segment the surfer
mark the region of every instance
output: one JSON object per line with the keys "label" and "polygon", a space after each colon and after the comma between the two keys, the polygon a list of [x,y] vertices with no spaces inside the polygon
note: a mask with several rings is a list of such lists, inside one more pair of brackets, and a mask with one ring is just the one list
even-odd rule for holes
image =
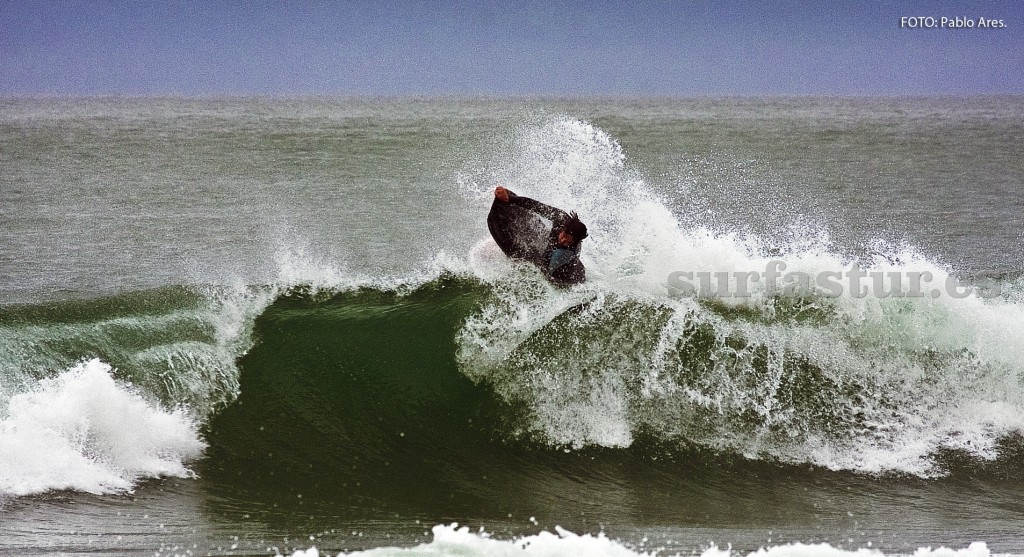
{"label": "surfer", "polygon": [[585,268],[579,258],[582,240],[588,236],[587,228],[579,219],[575,212],[569,213],[527,197],[517,195],[504,187],[497,186],[494,193],[495,197],[487,221],[492,237],[505,254],[513,258],[527,260],[534,264],[555,284],[564,286],[585,282]]}

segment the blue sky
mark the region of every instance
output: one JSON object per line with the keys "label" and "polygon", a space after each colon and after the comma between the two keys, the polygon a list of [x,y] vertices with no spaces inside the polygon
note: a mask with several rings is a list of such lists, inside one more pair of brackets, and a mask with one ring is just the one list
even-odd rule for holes
{"label": "blue sky", "polygon": [[[799,1],[502,2],[422,1],[277,2],[155,1],[109,2],[4,0],[0,6],[0,96],[45,95],[591,95],[662,96],[733,95],[1024,94],[1024,2],[976,0],[918,2],[889,0]],[[1002,29],[900,29],[901,15],[1003,20]]]}

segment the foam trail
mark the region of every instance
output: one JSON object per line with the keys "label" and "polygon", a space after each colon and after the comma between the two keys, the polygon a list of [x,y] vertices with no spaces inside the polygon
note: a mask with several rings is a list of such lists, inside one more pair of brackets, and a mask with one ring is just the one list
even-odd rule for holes
{"label": "foam trail", "polygon": [[[459,555],[469,557],[563,557],[583,555],[595,557],[641,557],[693,555],[694,553],[667,553],[662,549],[630,549],[619,542],[608,538],[602,533],[595,536],[587,534],[579,535],[558,527],[555,533],[543,531],[535,535],[509,540],[496,540],[484,531],[472,534],[467,527],[436,525],[432,530],[433,538],[431,542],[408,548],[386,547],[344,554],[362,557],[435,557],[445,555]],[[883,557],[889,554],[870,548],[851,550],[837,548],[827,544],[807,544],[796,543],[765,548],[749,553],[711,547],[701,552],[701,557]],[[913,552],[914,557],[993,557],[985,542],[976,542],[963,549],[922,547]],[[316,547],[293,552],[292,557],[319,557],[320,553]]]}
{"label": "foam trail", "polygon": [[114,381],[110,366],[98,360],[91,360],[77,365],[53,379],[41,380],[37,389],[11,396],[6,417],[0,423],[0,495],[26,495],[50,490],[69,489],[99,494],[129,491],[140,478],[166,476],[187,477],[190,473],[186,463],[200,456],[205,447],[193,423],[182,408],[169,413],[146,401],[130,387]]}

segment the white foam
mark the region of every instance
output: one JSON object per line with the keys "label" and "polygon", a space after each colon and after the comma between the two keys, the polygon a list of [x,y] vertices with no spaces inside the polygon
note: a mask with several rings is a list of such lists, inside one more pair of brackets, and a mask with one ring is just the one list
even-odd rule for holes
{"label": "white foam", "polygon": [[[436,557],[448,555],[458,555],[466,557],[572,557],[584,555],[591,557],[642,557],[692,555],[696,553],[669,553],[662,549],[631,549],[618,541],[610,539],[602,533],[578,535],[557,526],[554,533],[543,531],[535,535],[508,540],[498,540],[482,530],[475,533],[464,527],[454,524],[433,526],[431,542],[408,548],[386,547],[348,553],[344,555],[363,557]],[[886,554],[873,548],[842,549],[826,544],[810,544],[795,543],[764,548],[748,553],[713,546],[702,551],[701,557],[876,557],[902,555],[894,553]],[[921,547],[912,553],[913,557],[993,557],[985,542],[976,542],[963,549]],[[320,557],[320,552],[315,546],[304,550],[296,550],[291,557]]]}
{"label": "white foam", "polygon": [[145,400],[130,387],[114,380],[110,366],[98,360],[91,360],[77,365],[53,379],[41,380],[34,390],[10,397],[7,415],[0,423],[0,495],[24,495],[54,490],[69,489],[99,494],[128,491],[142,478],[166,476],[186,477],[191,473],[185,464],[201,455],[205,447],[185,410],[166,411]]}

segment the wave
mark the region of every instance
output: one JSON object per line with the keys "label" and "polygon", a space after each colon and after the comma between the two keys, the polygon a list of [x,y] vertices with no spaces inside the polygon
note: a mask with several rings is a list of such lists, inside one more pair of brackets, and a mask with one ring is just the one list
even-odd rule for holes
{"label": "wave", "polygon": [[107,435],[89,425],[36,422],[58,433],[50,450],[69,447],[90,462],[114,462],[116,481],[73,484],[54,472],[50,480],[12,481],[2,488],[8,494],[60,489],[125,490],[140,476],[182,473],[205,443],[204,474],[230,476],[245,467],[255,483],[271,490],[283,474],[361,485],[352,497],[384,498],[397,477],[421,477],[421,492],[402,495],[432,501],[447,489],[469,494],[483,489],[469,478],[484,467],[513,478],[516,467],[543,466],[547,452],[596,450],[612,461],[620,454],[707,453],[734,458],[875,474],[944,475],[963,465],[973,470],[1014,456],[1023,424],[1024,301],[1020,300],[1020,277],[994,277],[1003,296],[892,297],[869,279],[864,295],[809,290],[793,297],[754,282],[747,297],[717,298],[673,296],[668,279],[673,271],[728,272],[728,291],[738,288],[735,273],[764,270],[776,260],[809,276],[849,270],[854,263],[876,273],[896,273],[907,287],[912,273],[928,273],[938,285],[956,277],[951,268],[904,246],[876,245],[859,257],[838,253],[823,230],[797,222],[784,243],[687,224],[627,166],[621,147],[600,129],[579,120],[555,118],[522,130],[497,159],[459,177],[460,186],[484,205],[494,182],[579,212],[594,232],[583,249],[590,282],[570,290],[554,289],[530,267],[511,263],[485,238],[462,257],[440,252],[416,277],[359,277],[301,252],[281,255],[279,280],[269,285],[172,287],[100,299],[0,307],[0,443],[19,443],[26,399],[43,409],[86,370],[114,378],[94,395],[144,400],[149,417],[173,416],[178,428],[151,444],[167,466],[148,468],[118,459],[62,433],[70,428],[91,439]]}

